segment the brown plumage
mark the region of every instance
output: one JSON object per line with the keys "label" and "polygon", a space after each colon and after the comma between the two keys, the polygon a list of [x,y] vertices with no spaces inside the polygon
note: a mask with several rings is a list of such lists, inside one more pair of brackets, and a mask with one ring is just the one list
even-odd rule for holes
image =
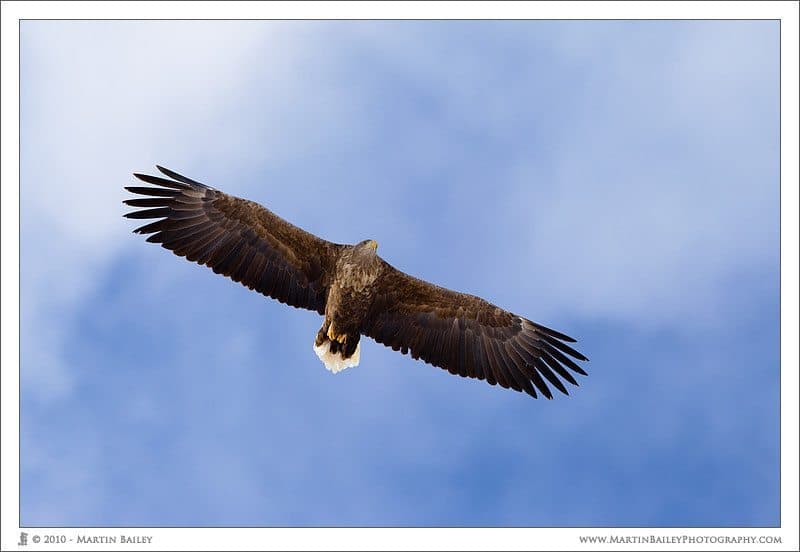
{"label": "brown plumage", "polygon": [[180,256],[208,267],[254,290],[292,306],[315,311],[326,316],[313,347],[328,368],[334,372],[358,364],[361,334],[387,346],[461,376],[476,378],[537,397],[538,393],[552,399],[548,384],[567,394],[563,381],[578,385],[572,373],[587,374],[574,360],[585,361],[585,357],[565,343],[576,340],[500,308],[476,296],[456,292],[422,281],[395,269],[376,254],[377,244],[370,239],[352,246],[328,242],[293,225],[254,202],[231,196],[159,166],[159,170],[169,178],[139,174],[133,175],[154,187],[126,187],[132,193],[150,197],[125,200],[125,204],[142,209],[124,215],[131,219],[159,219],[135,230]]}

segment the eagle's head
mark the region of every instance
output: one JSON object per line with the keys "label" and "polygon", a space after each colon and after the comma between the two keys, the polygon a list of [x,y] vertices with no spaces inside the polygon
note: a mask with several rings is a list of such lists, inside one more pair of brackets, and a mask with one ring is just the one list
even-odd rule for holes
{"label": "eagle's head", "polygon": [[361,242],[356,245],[356,248],[362,252],[369,253],[374,253],[377,249],[378,245],[377,241],[370,239]]}

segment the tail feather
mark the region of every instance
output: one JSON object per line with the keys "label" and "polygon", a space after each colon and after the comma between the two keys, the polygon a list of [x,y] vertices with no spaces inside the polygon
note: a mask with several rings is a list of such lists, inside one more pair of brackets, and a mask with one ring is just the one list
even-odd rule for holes
{"label": "tail feather", "polygon": [[354,353],[349,358],[344,358],[342,349],[339,349],[335,352],[331,352],[331,341],[326,339],[319,347],[315,344],[313,348],[315,352],[325,366],[325,368],[335,374],[347,368],[357,366],[360,359],[360,343],[358,344]]}

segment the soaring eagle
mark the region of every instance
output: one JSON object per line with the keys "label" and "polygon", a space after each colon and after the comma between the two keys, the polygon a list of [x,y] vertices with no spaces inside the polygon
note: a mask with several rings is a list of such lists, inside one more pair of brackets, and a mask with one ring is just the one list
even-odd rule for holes
{"label": "soaring eagle", "polygon": [[552,395],[547,382],[565,394],[569,394],[562,380],[578,385],[572,373],[587,374],[575,361],[588,359],[565,343],[575,339],[502,309],[478,297],[442,288],[401,272],[376,255],[377,242],[367,239],[353,246],[329,242],[296,227],[255,202],[234,197],[159,166],[158,170],[168,178],[139,174],[133,175],[154,187],[125,187],[129,192],[149,197],[124,200],[128,206],[143,208],[124,215],[133,219],[158,219],[134,230],[175,253],[285,304],[318,312],[325,317],[312,347],[327,369],[334,373],[359,364],[361,335],[462,377],[476,378],[537,397],[537,392],[550,399]]}

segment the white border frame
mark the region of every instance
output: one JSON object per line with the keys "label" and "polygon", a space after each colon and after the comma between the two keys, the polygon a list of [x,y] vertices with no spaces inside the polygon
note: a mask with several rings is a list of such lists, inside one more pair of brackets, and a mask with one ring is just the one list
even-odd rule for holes
{"label": "white border frame", "polygon": [[[61,550],[94,548],[101,550],[152,548],[162,550],[287,550],[320,549],[340,550],[449,549],[478,550],[490,549],[607,550],[680,550],[798,550],[798,367],[800,360],[798,353],[798,150],[798,6],[796,2],[312,2],[2,2],[2,197],[0,201],[2,262],[2,422],[1,507],[2,550],[55,548],[31,543],[34,536],[54,535],[117,536],[153,537],[149,544],[60,545]],[[190,14],[192,19],[452,19],[781,19],[781,489],[781,527],[772,529],[595,529],[271,529],[25,529],[30,545],[18,547],[19,429],[19,210],[18,166],[19,154],[19,19],[181,19]],[[579,535],[631,537],[628,544],[581,544]],[[728,538],[754,538],[754,542],[724,543]],[[781,537],[780,543],[758,542],[758,538]]]}

